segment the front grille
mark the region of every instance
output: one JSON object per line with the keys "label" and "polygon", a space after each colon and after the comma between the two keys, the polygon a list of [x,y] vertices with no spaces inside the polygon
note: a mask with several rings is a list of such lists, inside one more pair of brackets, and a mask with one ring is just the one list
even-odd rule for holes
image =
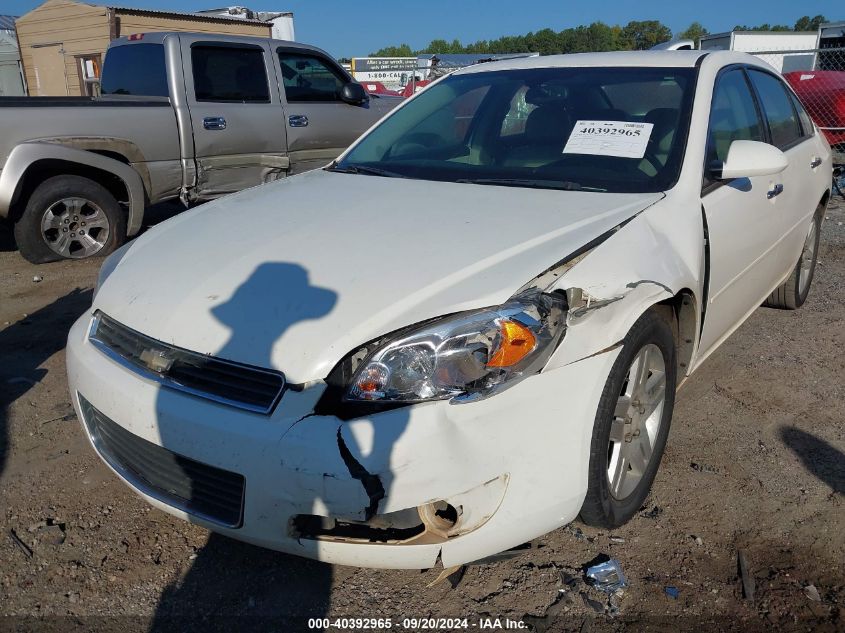
{"label": "front grille", "polygon": [[84,422],[97,450],[110,465],[134,486],[149,496],[201,518],[227,527],[236,528],[241,526],[245,481],[242,475],[214,467],[174,453],[133,434],[117,424],[94,407],[80,393],[79,398]]}
{"label": "front grille", "polygon": [[163,343],[125,326],[98,311],[95,315],[89,334],[89,340],[108,355],[138,372],[166,386],[188,393],[259,413],[269,413],[281,397],[285,384],[285,379],[282,373],[208,356]]}

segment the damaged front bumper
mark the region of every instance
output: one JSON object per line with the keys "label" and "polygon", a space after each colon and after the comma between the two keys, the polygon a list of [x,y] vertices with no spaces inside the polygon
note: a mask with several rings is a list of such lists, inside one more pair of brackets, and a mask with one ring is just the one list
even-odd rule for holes
{"label": "damaged front bumper", "polygon": [[[80,395],[103,416],[152,448],[152,468],[162,446],[186,476],[203,467],[212,471],[203,481],[212,481],[221,471],[243,479],[240,522],[226,525],[174,499],[209,493],[197,483],[165,480],[156,488],[134,470],[119,467],[94,437],[93,444],[108,465],[151,504],[171,514],[229,536],[261,546],[332,563],[383,568],[431,568],[440,559],[446,568],[482,558],[531,540],[576,518],[586,493],[590,439],[597,403],[618,349],[540,373],[491,398],[455,407],[445,400],[414,405],[348,421],[325,415],[314,415],[313,409],[325,386],[321,383],[300,391],[288,390],[271,415],[256,414],[170,390],[142,377],[99,352],[85,337],[91,318],[85,315],[74,325],[68,341],[67,356],[70,390],[78,416],[85,421]],[[84,426],[92,439],[91,424]]]}

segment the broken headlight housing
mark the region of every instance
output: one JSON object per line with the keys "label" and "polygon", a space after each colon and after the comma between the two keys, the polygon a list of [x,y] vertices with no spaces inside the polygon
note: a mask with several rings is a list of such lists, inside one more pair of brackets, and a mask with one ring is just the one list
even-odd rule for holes
{"label": "broken headlight housing", "polygon": [[330,388],[342,387],[342,402],[354,405],[371,404],[396,405],[452,398],[457,402],[482,398],[497,392],[526,376],[540,371],[558,345],[565,330],[566,301],[564,296],[532,290],[516,296],[503,305],[439,318],[404,329],[367,344],[346,357],[328,378]]}

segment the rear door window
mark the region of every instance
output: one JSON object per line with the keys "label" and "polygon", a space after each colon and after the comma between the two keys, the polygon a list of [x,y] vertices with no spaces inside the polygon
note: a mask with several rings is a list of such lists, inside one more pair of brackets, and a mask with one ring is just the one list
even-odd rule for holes
{"label": "rear door window", "polygon": [[112,47],[107,52],[101,80],[101,95],[130,95],[168,97],[169,95],[164,47],[160,44],[144,43],[140,44],[129,44]]}
{"label": "rear door window", "polygon": [[781,149],[787,149],[800,140],[802,136],[801,127],[789,94],[783,82],[774,76],[764,72],[755,70],[749,70],[749,75],[759,97],[770,131],[772,144]]}
{"label": "rear door window", "polygon": [[812,136],[814,133],[814,126],[812,121],[807,112],[799,100],[794,94],[790,93],[790,97],[800,120],[802,129],[803,137]]}
{"label": "rear door window", "polygon": [[211,45],[193,45],[191,49],[195,97],[198,102],[270,103],[270,96],[263,51],[260,47],[250,46],[243,47]]}

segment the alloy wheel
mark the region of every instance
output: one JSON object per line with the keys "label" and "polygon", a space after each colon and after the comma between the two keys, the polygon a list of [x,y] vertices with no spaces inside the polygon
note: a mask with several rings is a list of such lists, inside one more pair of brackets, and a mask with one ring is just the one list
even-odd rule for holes
{"label": "alloy wheel", "polygon": [[814,260],[816,255],[817,233],[817,226],[818,222],[814,219],[807,234],[803,248],[800,261],[799,284],[798,290],[801,296],[803,297],[812,274]]}
{"label": "alloy wheel", "polygon": [[635,490],[642,479],[651,460],[654,446],[659,433],[666,397],[666,369],[662,351],[656,344],[647,344],[635,356],[630,366],[618,400],[611,425],[608,453],[607,476],[611,495],[618,500],[625,499]]}
{"label": "alloy wheel", "polygon": [[49,206],[42,217],[41,226],[44,240],[51,250],[65,258],[84,258],[92,256],[102,249],[108,240],[111,226],[107,216],[101,208],[90,200],[78,197],[66,197]]}

